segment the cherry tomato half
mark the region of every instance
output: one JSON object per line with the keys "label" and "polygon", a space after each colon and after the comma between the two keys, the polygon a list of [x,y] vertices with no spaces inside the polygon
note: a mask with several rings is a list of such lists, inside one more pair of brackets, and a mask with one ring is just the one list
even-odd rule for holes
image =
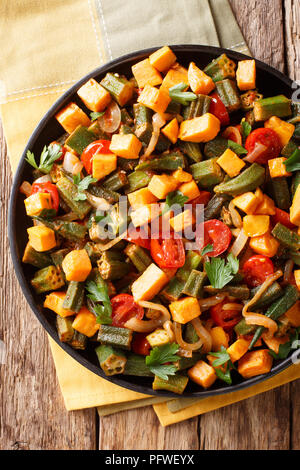
{"label": "cherry tomato half", "polygon": [[32,187],[31,194],[34,194],[40,192],[45,193],[49,193],[51,197],[52,206],[53,210],[54,208],[57,212],[59,208],[59,196],[58,191],[56,185],[51,183],[52,182],[46,182],[42,183],[33,183]]}
{"label": "cherry tomato half", "polygon": [[289,213],[286,212],[278,208],[275,208],[276,213],[271,218],[271,219],[275,226],[278,223],[280,223],[284,225],[288,228],[293,229],[296,227],[295,225],[291,223]]}
{"label": "cherry tomato half", "polygon": [[124,327],[124,324],[131,318],[135,317],[138,319],[142,319],[144,314],[144,310],[140,305],[136,304],[132,296],[128,294],[119,294],[111,299],[113,326]]}
{"label": "cherry tomato half", "polygon": [[266,146],[266,150],[261,153],[256,159],[255,161],[260,164],[266,164],[270,158],[271,159],[278,157],[280,153],[281,149],[281,145],[280,140],[277,134],[273,129],[267,128],[260,128],[255,130],[250,133],[246,140],[245,145],[246,150],[250,153],[254,150],[256,144],[260,143]]}
{"label": "cherry tomato half", "polygon": [[183,242],[181,239],[177,239],[171,238],[165,239],[159,238],[161,239],[151,239],[151,244],[150,249],[151,255],[156,264],[161,268],[178,268],[183,266],[185,262],[185,251]]}
{"label": "cherry tomato half", "polygon": [[124,239],[130,242],[140,246],[146,249],[150,250],[150,240],[146,230],[141,227],[133,228],[129,227],[127,235]]}
{"label": "cherry tomato half", "polygon": [[81,160],[88,174],[92,174],[92,159],[95,154],[109,154],[113,153],[109,150],[110,144],[111,143],[109,140],[105,140],[101,139],[103,140],[98,140],[93,142],[86,147],[83,152],[81,156]]}
{"label": "cherry tomato half", "polygon": [[212,258],[221,254],[226,251],[229,246],[231,239],[231,232],[227,225],[220,221],[221,220],[214,219],[204,222],[199,228],[198,233],[196,237],[199,250],[201,250],[210,243],[213,247],[213,251],[206,254]]}
{"label": "cherry tomato half", "polygon": [[235,309],[225,310],[223,308],[225,304],[229,303],[229,301],[225,299],[223,301],[216,305],[210,308],[210,313],[211,317],[216,325],[222,327],[226,331],[230,330],[239,322],[242,317],[240,311]]}
{"label": "cherry tomato half", "polygon": [[209,112],[217,117],[220,121],[222,126],[228,125],[230,121],[229,116],[229,115],[226,108],[219,95],[215,92],[210,95],[212,99],[212,100],[210,104]]}
{"label": "cherry tomato half", "polygon": [[146,337],[149,333],[136,333],[133,340],[132,345],[132,351],[137,354],[147,356],[150,352],[151,346]]}
{"label": "cherry tomato half", "polygon": [[243,266],[243,270],[244,276],[245,281],[249,287],[256,287],[262,284],[266,279],[270,275],[274,273],[274,269],[273,262],[267,257],[263,255],[254,255],[246,261]]}

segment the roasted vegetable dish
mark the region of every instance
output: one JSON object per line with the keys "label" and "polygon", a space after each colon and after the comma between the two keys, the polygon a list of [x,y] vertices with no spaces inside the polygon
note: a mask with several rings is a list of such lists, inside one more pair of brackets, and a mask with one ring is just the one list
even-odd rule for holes
{"label": "roasted vegetable dish", "polygon": [[58,338],[76,349],[93,348],[103,371],[108,377],[117,374],[153,377],[153,390],[166,390],[182,394],[190,380],[206,390],[219,380],[228,384],[270,372],[274,362],[288,357],[296,347],[300,325],[300,106],[284,95],[264,96],[265,90],[256,90],[256,62],[251,59],[234,62],[225,53],[200,69],[195,61],[183,66],[169,47],[165,45],[132,67],[132,77],[108,72],[99,82],[92,78],[77,90],[78,98],[64,107],[55,116],[62,129],[62,136],[45,147],[39,157],[27,151],[27,161],[32,167],[32,181],[24,181],[19,189],[25,196],[25,211],[32,221],[22,261],[36,268],[31,282],[49,316],[56,315]]}

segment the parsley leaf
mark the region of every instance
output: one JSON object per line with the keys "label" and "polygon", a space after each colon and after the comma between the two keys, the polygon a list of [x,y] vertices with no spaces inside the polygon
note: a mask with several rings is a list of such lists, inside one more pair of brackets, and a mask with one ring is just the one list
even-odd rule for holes
{"label": "parsley leaf", "polygon": [[247,154],[248,152],[244,147],[229,139],[228,142],[228,147],[232,150],[238,155],[240,155]]}
{"label": "parsley leaf", "polygon": [[[86,296],[93,302],[92,308],[93,312],[96,316],[97,320],[97,323],[104,324],[112,324],[112,316],[111,318],[112,310],[111,303],[109,298],[107,285],[104,280],[100,279],[97,283],[93,281],[88,281],[85,285],[86,290],[90,293]],[[103,305],[96,304],[101,301]]]}
{"label": "parsley leaf", "polygon": [[170,97],[173,101],[178,102],[185,106],[188,106],[189,102],[193,101],[197,99],[197,95],[191,92],[184,92],[184,90],[189,86],[183,82],[180,83],[174,86],[169,89],[169,95]]}
{"label": "parsley leaf", "polygon": [[171,362],[175,362],[179,360],[179,358],[176,354],[179,349],[179,344],[174,343],[156,347],[150,351],[150,355],[146,357],[146,364],[154,375],[156,375],[165,380],[168,380],[168,375],[175,375],[177,368],[175,365],[165,363]]}
{"label": "parsley leaf", "polygon": [[172,206],[177,205],[183,207],[186,201],[187,202],[188,201],[188,197],[184,195],[181,191],[177,190],[172,192],[171,192],[167,195],[166,199],[166,203],[161,215],[163,215],[171,210]]}
{"label": "parsley leaf", "polygon": [[231,369],[228,365],[224,373],[221,369],[215,369],[215,372],[218,378],[223,381],[230,385],[232,384],[231,371]]}
{"label": "parsley leaf", "polygon": [[105,114],[105,112],[91,112],[90,115],[91,121],[93,121],[97,120],[97,119]]}
{"label": "parsley leaf", "polygon": [[210,244],[207,245],[203,248],[201,252],[201,256],[203,256],[208,253],[213,251],[214,249],[212,245]]}
{"label": "parsley leaf", "polygon": [[246,139],[251,132],[252,131],[252,127],[249,122],[246,121],[244,117],[241,122],[241,132],[244,139]]}
{"label": "parsley leaf", "polygon": [[296,171],[300,170],[300,150],[298,149],[296,149],[292,154],[284,163],[288,172]]}
{"label": "parsley leaf", "polygon": [[295,345],[295,341],[298,341],[298,339],[300,328],[298,328],[294,334],[290,336],[290,340],[288,342],[279,345],[279,349],[278,353],[273,352],[275,351],[269,350],[269,354],[276,360],[281,359],[285,359],[293,349],[297,349],[299,347],[297,342]]}
{"label": "parsley leaf", "polygon": [[212,365],[215,367],[221,366],[222,365],[226,363],[230,360],[230,357],[226,349],[222,344],[221,347],[220,351],[216,352],[211,352],[208,354],[217,358],[217,359],[213,361]]}
{"label": "parsley leaf", "polygon": [[229,254],[227,260],[228,261],[225,265],[225,259],[221,258],[211,258],[210,262],[205,262],[205,270],[211,284],[214,288],[221,289],[233,279],[234,275],[238,272],[239,266],[239,260],[231,254]]}
{"label": "parsley leaf", "polygon": [[[210,352],[209,355],[212,356],[216,357],[217,359],[212,362],[212,366],[216,369],[215,370],[217,377],[225,382],[230,385],[232,384],[231,371],[231,370],[235,368],[225,347],[222,345],[219,352]],[[226,366],[221,368],[220,367],[220,366]]]}
{"label": "parsley leaf", "polygon": [[27,156],[26,160],[30,165],[44,173],[49,173],[51,170],[54,162],[60,158],[62,154],[61,147],[59,144],[55,143],[44,147],[40,157],[40,163],[41,164],[37,165],[34,154],[28,150],[26,156]]}
{"label": "parsley leaf", "polygon": [[85,178],[81,179],[80,174],[78,174],[73,176],[73,181],[75,185],[76,185],[78,189],[78,193],[74,198],[75,201],[86,200],[86,196],[84,193],[85,190],[88,189],[89,185],[97,181],[97,179],[92,177],[91,175],[86,176]]}

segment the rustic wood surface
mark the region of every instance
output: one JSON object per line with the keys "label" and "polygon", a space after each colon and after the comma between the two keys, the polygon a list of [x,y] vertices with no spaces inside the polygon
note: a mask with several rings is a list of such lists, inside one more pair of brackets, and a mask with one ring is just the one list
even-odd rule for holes
{"label": "rustic wood surface", "polygon": [[[161,427],[151,407],[124,412],[99,419],[94,409],[66,413],[58,385],[54,367],[45,333],[27,305],[15,277],[9,252],[6,228],[7,210],[11,181],[11,177],[3,134],[0,129],[1,223],[0,239],[1,247],[0,339],[4,340],[7,350],[6,365],[0,365],[0,449],[190,449],[300,449],[300,380],[291,384],[196,418],[165,428]],[[230,0],[234,12],[253,55],[284,72],[294,79],[300,79],[300,0]]]}

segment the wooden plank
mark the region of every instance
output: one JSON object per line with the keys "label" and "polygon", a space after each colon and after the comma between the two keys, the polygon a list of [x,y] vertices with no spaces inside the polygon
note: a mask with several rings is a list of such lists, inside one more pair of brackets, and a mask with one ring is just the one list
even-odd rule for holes
{"label": "wooden plank", "polygon": [[244,1],[236,0],[230,0],[231,5],[247,43],[254,57],[263,61],[284,72],[284,36],[283,21],[282,0],[263,1],[259,0]]}
{"label": "wooden plank", "polygon": [[[287,61],[288,74],[292,79],[299,80],[300,78],[300,5],[299,0],[285,0],[284,4],[285,6],[285,35],[287,55],[286,59]],[[298,93],[298,99],[300,99],[300,93]]]}
{"label": "wooden plank", "polygon": [[27,305],[15,276],[9,252],[7,233],[7,211],[11,182],[11,176],[1,124],[0,128],[1,222],[0,231],[1,255],[0,274],[1,278],[0,307],[0,337],[5,343],[7,352],[6,364],[0,366],[0,445],[1,449],[96,449],[96,413],[94,409],[68,413],[65,409],[62,397],[58,385],[54,366],[45,332]]}
{"label": "wooden plank", "polygon": [[100,422],[99,447],[102,450],[135,450],[198,450],[199,446],[197,430],[198,417],[165,428],[160,425],[152,407],[147,407],[139,409],[127,411],[101,418]]}

